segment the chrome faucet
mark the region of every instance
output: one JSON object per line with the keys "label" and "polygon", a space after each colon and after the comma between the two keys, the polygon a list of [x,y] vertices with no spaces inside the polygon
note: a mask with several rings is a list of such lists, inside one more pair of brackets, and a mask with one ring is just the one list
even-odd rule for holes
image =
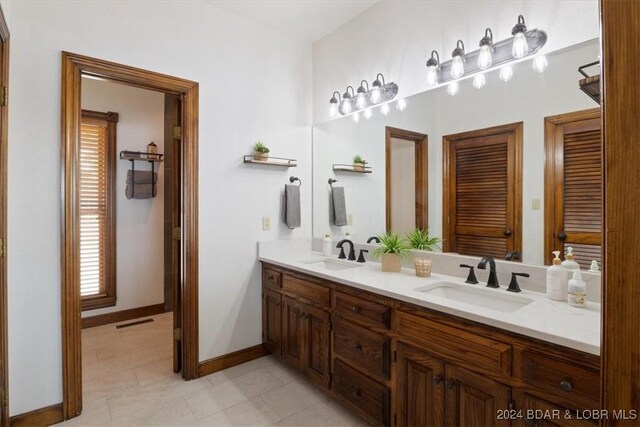
{"label": "chrome faucet", "polygon": [[490,256],[484,256],[478,264],[477,267],[479,269],[485,270],[488,261],[490,267],[490,271],[486,287],[494,288],[498,288],[500,287],[497,276],[496,266],[495,259]]}
{"label": "chrome faucet", "polygon": [[340,259],[345,259],[346,257],[344,251],[343,244],[348,243],[350,247],[349,251],[348,260],[352,261],[356,261],[355,249],[354,245],[352,241],[348,239],[344,239],[340,241],[339,241],[336,247],[340,249],[340,253],[338,257]]}

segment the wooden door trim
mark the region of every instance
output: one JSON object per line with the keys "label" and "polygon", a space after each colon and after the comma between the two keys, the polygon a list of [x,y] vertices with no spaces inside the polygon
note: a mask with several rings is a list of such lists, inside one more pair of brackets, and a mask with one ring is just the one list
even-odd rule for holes
{"label": "wooden door trim", "polygon": [[544,138],[545,148],[544,173],[544,264],[551,264],[552,258],[551,253],[554,249],[554,239],[552,234],[555,229],[556,216],[555,213],[556,209],[555,190],[557,184],[558,162],[557,156],[562,147],[561,142],[556,136],[556,131],[557,127],[567,123],[586,120],[602,118],[600,108],[594,108],[546,117],[544,119]]}
{"label": "wooden door trim", "polygon": [[515,218],[514,223],[514,249],[522,255],[522,155],[523,133],[523,122],[514,123],[502,125],[443,136],[443,211],[442,222],[443,244],[443,252],[451,252],[451,235],[456,232],[448,220],[451,207],[450,192],[451,186],[456,184],[450,181],[450,171],[455,168],[455,159],[450,157],[450,152],[452,144],[458,141],[473,138],[489,137],[495,135],[506,133],[513,133],[514,137],[513,145],[515,161],[513,166],[515,169],[514,214]]}
{"label": "wooden door trim", "polygon": [[65,419],[80,415],[82,408],[81,357],[81,329],[79,279],[79,243],[78,239],[79,221],[77,153],[79,147],[81,99],[81,75],[89,75],[99,77],[137,87],[181,96],[183,101],[182,139],[184,148],[183,171],[183,198],[184,220],[181,233],[184,257],[182,314],[183,375],[186,380],[198,378],[198,104],[198,83],[191,81],[124,65],[62,51],[62,85],[61,174],[63,178],[61,188],[61,274],[62,344],[63,376],[63,410]]}
{"label": "wooden door trim", "polygon": [[[6,393],[6,401],[0,404],[6,403],[6,406],[0,407],[0,427],[5,427],[9,426],[8,389],[8,302],[7,289],[8,285],[7,278],[7,258],[5,254],[0,261],[0,389]],[[7,199],[8,133],[8,105],[0,106],[0,238],[7,239]],[[0,86],[8,91],[9,75],[9,31],[2,8],[0,6]]]}
{"label": "wooden door trim", "polygon": [[386,228],[387,233],[391,231],[392,218],[391,213],[391,139],[395,138],[413,141],[415,145],[415,208],[416,228],[428,229],[428,135],[412,131],[387,126],[385,129],[385,170]]}
{"label": "wooden door trim", "polygon": [[[640,217],[635,210],[640,196],[639,180],[640,148],[636,139],[640,132],[640,88],[637,71],[640,67],[640,45],[637,40],[637,33],[628,29],[636,28],[640,18],[640,2],[600,0],[602,39],[602,125],[604,169],[603,180],[604,216],[603,251],[603,283],[601,355],[601,408],[610,410],[639,409],[638,391],[640,387],[640,374],[638,360],[640,349],[640,312],[637,308],[640,300],[640,287],[638,283],[640,272]],[[610,419],[601,421],[606,426],[627,425],[624,421]]]}

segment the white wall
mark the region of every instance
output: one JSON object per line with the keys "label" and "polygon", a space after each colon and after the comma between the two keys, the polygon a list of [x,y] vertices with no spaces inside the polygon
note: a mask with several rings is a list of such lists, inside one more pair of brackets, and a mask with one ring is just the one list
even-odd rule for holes
{"label": "white wall", "polygon": [[[82,317],[89,317],[101,314],[164,303],[164,167],[162,163],[157,170],[158,174],[157,194],[155,198],[142,200],[127,199],[125,195],[127,172],[130,168],[130,162],[125,160],[116,160],[116,275],[117,301],[116,306],[82,312]],[[123,150],[145,151],[148,143],[154,140],[160,154],[164,152],[164,93],[151,91],[106,81],[82,78],[82,108],[95,111],[118,113],[116,156]],[[149,165],[138,162],[135,167],[139,170],[150,170]]]}
{"label": "white wall", "polygon": [[[260,343],[261,318],[259,265],[256,259],[256,240],[307,236],[311,235],[311,46],[202,2],[134,2],[20,1],[11,4],[11,104],[9,130],[9,235],[11,250],[9,261],[9,365],[12,415],[58,403],[62,401],[60,306],[60,51],[66,50],[198,81],[200,85],[200,196],[200,361]],[[292,173],[302,178],[302,228],[290,231],[280,222],[282,189]],[[299,167],[288,170],[242,164],[242,155],[250,153],[252,143],[259,138],[269,145],[274,156],[298,158]],[[260,220],[264,214],[273,218],[273,230],[263,233]]]}
{"label": "white wall", "polygon": [[314,124],[328,120],[328,102],[334,90],[343,93],[348,84],[356,86],[363,78],[371,82],[379,71],[389,80],[399,83],[399,96],[406,97],[425,90],[426,61],[431,51],[437,50],[443,62],[449,59],[457,39],[463,39],[468,51],[476,50],[487,26],[491,28],[496,41],[509,37],[519,14],[523,14],[529,29],[538,28],[547,31],[549,38],[543,51],[547,52],[599,37],[598,0],[534,0],[464,1],[433,0],[429,1],[381,1],[323,39],[314,44],[313,53],[314,89],[313,93],[314,111]]}
{"label": "white wall", "polygon": [[[514,65],[514,77],[506,83],[499,80],[497,70],[487,74],[485,87],[479,90],[474,88],[470,79],[460,82],[460,92],[455,96],[449,96],[443,87],[407,98],[407,110],[398,113],[392,104],[389,116],[381,116],[377,107],[370,120],[361,119],[357,124],[348,116],[315,126],[313,135],[314,177],[314,237],[321,236],[328,231],[335,235],[343,235],[345,227],[330,226],[326,193],[328,186],[327,181],[333,163],[340,163],[358,153],[370,162],[373,173],[368,175],[335,173],[336,177],[345,188],[347,211],[353,216],[353,223],[349,228],[352,235],[357,241],[365,241],[367,237],[385,232],[385,125],[428,134],[428,194],[429,230],[432,235],[442,237],[442,136],[516,122],[523,121],[523,261],[532,264],[543,264],[544,194],[544,118],[553,115],[596,107],[596,103],[580,90],[577,83],[580,77],[577,68],[596,59],[599,49],[597,40],[548,54],[549,66],[542,75],[532,70],[530,60]],[[540,200],[541,210],[532,210],[532,199]]]}

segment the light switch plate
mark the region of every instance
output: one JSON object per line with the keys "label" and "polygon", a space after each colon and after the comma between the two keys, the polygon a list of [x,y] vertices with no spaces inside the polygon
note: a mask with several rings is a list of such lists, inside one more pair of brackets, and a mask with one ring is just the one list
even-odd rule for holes
{"label": "light switch plate", "polygon": [[348,214],[348,218],[347,219],[348,225],[353,225],[353,216],[352,214]]}
{"label": "light switch plate", "polygon": [[265,216],[263,217],[262,218],[262,227],[263,231],[267,231],[271,230],[271,217]]}
{"label": "light switch plate", "polygon": [[540,199],[532,199],[532,210],[540,210],[541,206],[540,201]]}

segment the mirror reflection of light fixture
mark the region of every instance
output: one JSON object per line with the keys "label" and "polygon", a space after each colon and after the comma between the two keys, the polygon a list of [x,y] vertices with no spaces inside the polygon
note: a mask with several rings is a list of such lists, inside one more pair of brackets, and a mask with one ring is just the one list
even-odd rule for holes
{"label": "mirror reflection of light fixture", "polygon": [[[337,115],[340,101],[340,94],[338,91],[334,91],[334,92],[331,99],[330,98],[329,116],[332,118],[336,116]],[[336,95],[337,93],[337,97],[336,99]]]}
{"label": "mirror reflection of light fixture", "polygon": [[382,88],[385,84],[384,76],[380,73],[378,73],[375,80],[372,84],[371,94],[370,95],[370,99],[372,103],[377,104],[381,101],[381,92]]}
{"label": "mirror reflection of light fixture", "polygon": [[[367,81],[362,79],[361,84],[357,90],[356,104],[357,108],[362,109],[364,109],[367,105],[366,98],[366,94],[369,90],[369,85]],[[364,86],[364,85],[366,84],[366,90]]]}
{"label": "mirror reflection of light fixture", "polygon": [[367,120],[371,118],[373,114],[371,109],[368,109],[363,111],[363,115]]}
{"label": "mirror reflection of light fixture", "polygon": [[390,108],[388,104],[383,104],[380,108],[380,110],[381,114],[385,116],[389,114],[390,110]]}
{"label": "mirror reflection of light fixture", "polygon": [[[345,92],[342,97],[342,107],[341,109],[343,114],[347,114],[351,113],[352,109],[351,103],[351,99],[354,95],[354,91],[352,86],[348,86]],[[349,89],[351,89],[351,93],[350,94]]]}
{"label": "mirror reflection of light fixture", "polygon": [[485,86],[486,82],[485,74],[481,73],[476,75],[475,75],[473,79],[473,84],[474,88],[479,89],[480,89]]}
{"label": "mirror reflection of light fixture", "polygon": [[452,96],[456,95],[459,91],[459,85],[458,81],[453,81],[447,85],[447,93]]}
{"label": "mirror reflection of light fixture", "polygon": [[456,47],[453,51],[452,55],[451,76],[454,78],[458,78],[464,75],[465,50],[463,40],[458,40]]}
{"label": "mirror reflection of light fixture", "polygon": [[477,65],[479,69],[484,70],[492,66],[493,37],[492,30],[488,27],[485,31],[485,36],[481,39],[479,44],[480,48]]}
{"label": "mirror reflection of light fixture", "polygon": [[529,48],[527,40],[525,33],[527,29],[523,15],[519,15],[517,24],[513,27],[512,31],[512,35],[514,36],[512,48],[512,56],[517,59],[520,59],[526,56],[529,52]]}
{"label": "mirror reflection of light fixture", "polygon": [[432,87],[438,84],[438,72],[440,63],[439,54],[434,49],[431,53],[431,57],[427,60],[426,65],[427,69],[426,80],[428,87]]}
{"label": "mirror reflection of light fixture", "polygon": [[513,70],[511,66],[509,65],[505,65],[500,69],[499,76],[500,79],[505,82],[509,81],[513,76]]}
{"label": "mirror reflection of light fixture", "polygon": [[356,113],[353,113],[352,118],[353,116],[353,121],[356,123],[358,123],[360,119],[360,115],[358,111],[354,112]]}
{"label": "mirror reflection of light fixture", "polygon": [[[391,102],[398,95],[399,88],[397,84],[393,82],[386,83],[383,73],[378,73],[370,88],[368,81],[362,80],[355,91],[353,86],[348,86],[342,96],[339,91],[334,91],[329,101],[329,114],[332,119],[339,114],[344,116],[357,112],[361,112],[360,117],[355,119],[356,121],[363,116],[366,118],[372,117],[373,111],[366,112],[379,105]],[[399,108],[396,103],[396,108],[403,109],[407,102],[401,101]]]}
{"label": "mirror reflection of light fixture", "polygon": [[535,71],[541,73],[547,68],[548,64],[548,63],[547,59],[545,55],[539,55],[534,58],[532,66]]}
{"label": "mirror reflection of light fixture", "polygon": [[406,100],[403,97],[396,102],[396,109],[401,112],[405,110],[407,106]]}

